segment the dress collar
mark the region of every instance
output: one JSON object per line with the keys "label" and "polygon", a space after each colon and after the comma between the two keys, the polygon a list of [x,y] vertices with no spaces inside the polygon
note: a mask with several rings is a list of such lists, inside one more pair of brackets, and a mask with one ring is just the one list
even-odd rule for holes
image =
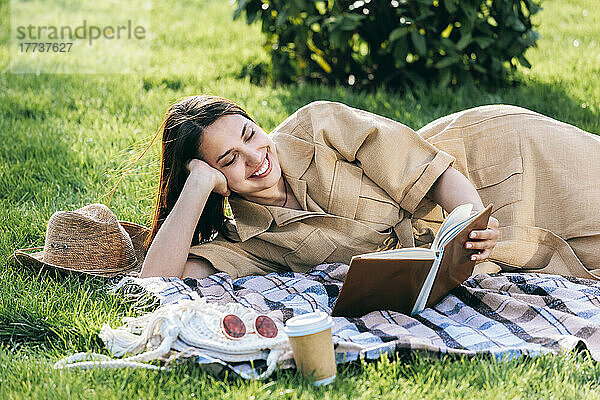
{"label": "dress collar", "polygon": [[279,227],[304,217],[326,214],[314,201],[307,196],[307,182],[300,178],[308,168],[314,156],[314,144],[288,134],[276,133],[271,137],[275,143],[280,165],[282,172],[294,195],[301,205],[302,210],[291,209],[278,206],[264,205],[247,200],[240,196],[234,194],[228,198],[240,239],[244,241],[269,229],[273,220]]}

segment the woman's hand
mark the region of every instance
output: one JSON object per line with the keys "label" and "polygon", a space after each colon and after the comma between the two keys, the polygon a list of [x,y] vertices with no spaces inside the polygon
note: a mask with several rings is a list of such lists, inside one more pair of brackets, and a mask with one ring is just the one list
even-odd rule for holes
{"label": "woman's hand", "polygon": [[230,191],[228,187],[227,180],[225,176],[222,172],[215,168],[214,168],[204,161],[196,158],[192,158],[186,165],[186,167],[191,174],[196,174],[204,177],[209,182],[213,181],[213,191],[217,193],[226,197],[231,195]]}
{"label": "woman's hand", "polygon": [[475,249],[482,249],[480,252],[472,255],[470,259],[480,262],[484,260],[488,257],[495,246],[500,235],[499,228],[499,221],[490,215],[487,229],[483,230],[472,230],[469,234],[469,238],[476,240],[468,241],[464,244],[466,248]]}

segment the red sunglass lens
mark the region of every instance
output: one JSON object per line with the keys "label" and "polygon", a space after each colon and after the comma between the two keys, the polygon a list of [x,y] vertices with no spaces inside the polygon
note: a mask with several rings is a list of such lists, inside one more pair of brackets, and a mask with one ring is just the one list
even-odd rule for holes
{"label": "red sunglass lens", "polygon": [[256,333],[264,337],[268,338],[272,338],[277,337],[278,329],[274,321],[270,317],[263,315],[256,317],[255,324],[255,329]]}
{"label": "red sunglass lens", "polygon": [[223,331],[228,338],[233,339],[238,339],[242,337],[246,334],[246,329],[245,325],[241,319],[235,315],[231,314],[224,317],[222,321],[222,325]]}

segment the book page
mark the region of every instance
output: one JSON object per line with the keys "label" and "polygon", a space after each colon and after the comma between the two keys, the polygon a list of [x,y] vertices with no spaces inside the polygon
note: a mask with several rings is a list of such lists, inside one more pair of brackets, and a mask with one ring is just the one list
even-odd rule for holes
{"label": "book page", "polygon": [[432,251],[438,250],[440,247],[440,243],[441,239],[445,236],[446,232],[450,230],[455,226],[459,224],[463,221],[469,219],[469,216],[473,208],[473,203],[467,203],[456,207],[448,216],[443,222],[431,246]]}
{"label": "book page", "polygon": [[435,259],[435,253],[433,250],[425,248],[403,248],[401,249],[397,249],[386,251],[362,254],[354,257],[373,259],[377,258],[378,259]]}
{"label": "book page", "polygon": [[410,315],[413,315],[424,310],[426,304],[438,271],[441,261],[443,254],[443,246],[439,255],[435,260],[429,272],[416,300]]}
{"label": "book page", "polygon": [[438,248],[444,247],[447,243],[451,240],[461,231],[473,220],[480,216],[486,209],[482,209],[481,211],[477,213],[472,215],[463,221],[458,224],[454,226],[449,230],[443,234],[438,243]]}
{"label": "book page", "polygon": [[[475,219],[485,213],[487,209],[491,209],[492,203],[486,208],[475,214],[469,217],[468,214],[464,221],[460,221],[454,225],[450,225],[448,229],[440,236],[438,245],[439,249],[437,256],[432,266],[420,291],[412,311],[411,316],[423,310],[427,302],[438,272],[439,267],[441,263],[446,245],[470,224]],[[472,207],[464,208],[470,212],[471,212]]]}
{"label": "book page", "polygon": [[444,234],[442,238],[441,237],[438,245],[440,249],[443,247],[451,240],[462,230],[474,219],[481,214],[477,213],[479,214],[475,214],[464,221],[455,226]]}

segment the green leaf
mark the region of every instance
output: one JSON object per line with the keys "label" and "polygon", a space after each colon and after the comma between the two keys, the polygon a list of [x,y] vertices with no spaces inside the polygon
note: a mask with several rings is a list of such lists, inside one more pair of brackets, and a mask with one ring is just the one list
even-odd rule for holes
{"label": "green leaf", "polygon": [[476,25],[474,29],[480,32],[485,35],[490,36],[494,35],[493,34],[491,27],[487,21],[486,19],[485,21],[481,22]]}
{"label": "green leaf", "polygon": [[467,33],[462,36],[460,40],[456,43],[456,47],[458,50],[462,50],[467,47],[467,46],[471,41],[472,40],[471,33]]}
{"label": "green leaf", "polygon": [[524,32],[527,29],[525,25],[517,18],[515,18],[513,23],[512,26],[514,29],[520,32]]}
{"label": "green leaf", "polygon": [[492,57],[491,60],[491,67],[493,71],[497,73],[497,72],[501,71],[503,66],[501,60],[497,57]]}
{"label": "green leaf", "polygon": [[233,20],[235,20],[239,17],[246,6],[248,0],[238,0],[238,6],[234,11],[233,16]]}
{"label": "green leaf", "polygon": [[276,27],[280,27],[280,26],[284,25],[287,20],[287,16],[286,10],[282,10],[278,12],[275,22]]}
{"label": "green leaf", "polygon": [[333,30],[329,35],[329,39],[332,44],[333,44],[334,48],[341,49],[345,48],[348,40],[344,31],[338,30]]}
{"label": "green leaf", "polygon": [[525,25],[514,15],[510,15],[506,20],[506,24],[513,29],[519,32],[524,32],[526,29]]}
{"label": "green leaf", "polygon": [[490,37],[476,37],[472,39],[478,44],[481,49],[484,49],[488,47],[492,44],[494,43],[494,39]]}
{"label": "green leaf", "polygon": [[470,4],[463,1],[462,2],[458,2],[460,3],[460,7],[467,18],[467,19],[470,23],[474,22],[477,16],[477,12],[475,8],[471,5]]}
{"label": "green leaf", "polygon": [[487,70],[482,66],[478,64],[472,64],[471,67],[475,70],[481,73],[486,74],[487,72]]}
{"label": "green leaf", "polygon": [[438,85],[439,88],[446,88],[450,82],[452,77],[451,69],[447,68],[440,71]]}
{"label": "green leaf", "polygon": [[395,28],[390,34],[389,39],[390,42],[393,42],[400,38],[404,36],[408,33],[408,29],[405,27]]}
{"label": "green leaf", "polygon": [[539,38],[539,34],[537,32],[529,30],[525,35],[524,44],[528,47],[535,46],[536,44],[537,39]]}
{"label": "green leaf", "polygon": [[316,61],[319,66],[327,73],[331,73],[332,69],[330,65],[327,63],[323,57],[316,53],[313,53],[309,56],[315,61]]}
{"label": "green leaf", "polygon": [[259,5],[261,3],[253,1],[249,3],[248,4],[246,8],[247,23],[248,25],[252,24],[258,15],[258,13],[262,11],[262,10]]}
{"label": "green leaf", "polygon": [[444,5],[449,14],[453,14],[457,9],[457,7],[454,1],[455,0],[444,0]]}
{"label": "green leaf", "polygon": [[340,18],[340,24],[339,29],[351,31],[352,30],[356,30],[361,24],[361,20],[365,18],[367,16],[365,15],[348,14]]}
{"label": "green leaf", "polygon": [[454,55],[452,56],[447,56],[443,58],[435,64],[434,63],[434,68],[441,69],[457,63],[462,60],[462,56],[458,55]]}
{"label": "green leaf", "polygon": [[504,33],[504,35],[501,35],[499,40],[496,43],[499,49],[505,49],[511,42],[515,40],[514,36],[507,33]]}
{"label": "green leaf", "polygon": [[525,0],[525,2],[527,5],[527,7],[531,15],[536,14],[538,11],[542,10],[542,7],[537,4],[532,0]]}
{"label": "green leaf", "polygon": [[456,53],[456,44],[451,40],[447,38],[441,38],[439,42],[440,43],[440,47],[448,54],[452,53]]}
{"label": "green leaf", "polygon": [[397,40],[394,45],[393,55],[396,63],[401,61],[402,65],[406,64],[406,57],[408,53],[409,49],[408,42],[405,40]]}
{"label": "green leaf", "polygon": [[427,9],[425,10],[424,10],[420,13],[419,14],[417,18],[414,19],[417,21],[421,21],[430,17],[435,16],[435,13],[432,11]]}
{"label": "green leaf", "polygon": [[411,32],[411,38],[416,51],[421,56],[425,56],[427,50],[425,37],[421,35],[418,31],[414,30],[412,31]]}
{"label": "green leaf", "polygon": [[518,58],[520,64],[527,68],[531,68],[531,64],[528,61],[523,55],[519,55]]}
{"label": "green leaf", "polygon": [[316,22],[320,22],[321,18],[321,16],[317,16],[319,15],[315,16],[311,16],[306,19],[305,23],[307,26],[311,26],[312,24]]}

